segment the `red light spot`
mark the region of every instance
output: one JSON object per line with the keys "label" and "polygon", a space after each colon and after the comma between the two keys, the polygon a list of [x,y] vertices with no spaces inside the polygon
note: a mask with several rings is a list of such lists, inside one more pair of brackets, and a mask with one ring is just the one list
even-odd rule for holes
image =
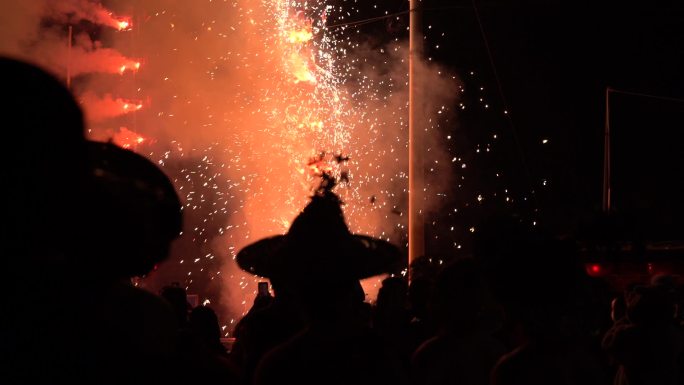
{"label": "red light spot", "polygon": [[590,276],[595,277],[605,274],[605,270],[603,266],[601,264],[595,263],[587,263],[585,266],[586,273]]}

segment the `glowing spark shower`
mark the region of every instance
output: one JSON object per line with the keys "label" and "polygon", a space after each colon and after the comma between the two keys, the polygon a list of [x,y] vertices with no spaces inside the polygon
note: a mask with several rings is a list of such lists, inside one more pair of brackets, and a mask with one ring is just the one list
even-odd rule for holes
{"label": "glowing spark shower", "polygon": [[120,98],[114,98],[108,94],[101,98],[92,93],[85,93],[80,99],[87,113],[88,120],[92,122],[101,122],[108,119],[141,110],[144,106],[143,102],[139,100],[132,100]]}
{"label": "glowing spark shower", "polygon": [[[321,172],[330,172],[342,182],[335,190],[345,203],[344,212],[351,230],[405,244],[406,220],[407,53],[404,35],[382,42],[364,41],[354,27],[329,27],[347,21],[350,14],[359,13],[352,1],[334,7],[326,1],[244,0],[220,1],[114,0],[108,3],[116,12],[109,11],[91,1],[69,0],[65,17],[55,17],[67,24],[76,16],[102,26],[102,41],[96,41],[87,30],[75,29],[72,50],[67,52],[63,27],[40,32],[52,38],[40,40],[21,53],[52,69],[60,77],[69,65],[74,78],[74,90],[85,107],[93,139],[110,140],[152,158],[172,178],[183,201],[186,223],[182,236],[172,250],[170,261],[140,283],[154,289],[173,281],[182,282],[189,291],[210,299],[230,325],[251,306],[257,279],[239,270],[232,259],[241,247],[264,236],[284,233],[297,213],[305,206]],[[441,69],[422,62],[425,86],[431,91],[425,102],[430,116],[430,160],[439,185],[430,185],[425,196],[442,197],[441,185],[447,184],[453,154],[446,154],[438,129],[455,97],[456,80]],[[135,26],[135,33],[126,32]]]}
{"label": "glowing spark shower", "polygon": [[117,29],[121,31],[129,30],[132,28],[131,23],[129,20],[120,20],[116,22]]}
{"label": "glowing spark shower", "polygon": [[134,150],[139,146],[144,144],[147,140],[145,137],[138,133],[132,131],[122,126],[119,131],[112,136],[112,141],[119,146],[125,148]]}
{"label": "glowing spark shower", "polygon": [[[135,45],[145,49],[130,52],[146,62],[133,79],[137,79],[138,99],[151,99],[150,107],[135,113],[137,124],[132,130],[155,138],[158,142],[137,144],[136,151],[149,155],[175,177],[175,182],[185,202],[186,217],[191,217],[180,246],[176,247],[178,267],[186,274],[181,278],[190,291],[203,291],[196,280],[205,277],[221,285],[222,303],[235,320],[250,307],[257,279],[238,269],[232,259],[242,246],[264,236],[284,233],[297,213],[305,206],[321,172],[333,173],[341,182],[336,191],[345,203],[344,209],[351,230],[401,242],[405,233],[406,155],[406,44],[399,40],[381,52],[350,40],[345,28],[328,29],[328,22],[343,20],[346,11],[332,7],[326,1],[240,0],[230,4],[211,2],[169,6],[164,2],[154,2],[138,12],[155,16],[143,23]],[[433,99],[444,105],[452,98],[448,89],[454,83],[439,76],[437,70],[423,67],[434,88]],[[431,158],[448,166],[447,158],[435,143]],[[379,281],[373,280],[366,286],[370,293]],[[163,265],[157,274],[168,281]],[[120,41],[133,38],[124,33]],[[154,284],[154,275],[147,284]]]}
{"label": "glowing spark shower", "polygon": [[134,72],[139,70],[141,66],[141,63],[137,61],[131,60],[126,60],[126,62],[120,66],[119,67],[119,73],[123,75],[125,72],[130,71]]}

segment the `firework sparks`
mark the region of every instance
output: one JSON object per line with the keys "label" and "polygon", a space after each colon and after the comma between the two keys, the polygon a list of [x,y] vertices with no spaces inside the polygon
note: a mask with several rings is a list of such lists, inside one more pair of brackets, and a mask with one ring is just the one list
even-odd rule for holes
{"label": "firework sparks", "polygon": [[122,98],[114,98],[108,94],[101,98],[92,93],[86,93],[80,98],[86,112],[89,123],[96,123],[101,122],[104,120],[116,117],[143,109],[144,105],[142,101],[124,99]]}
{"label": "firework sparks", "polygon": [[[232,325],[249,307],[256,289],[256,279],[236,268],[233,258],[239,248],[261,237],[285,232],[316,186],[315,175],[326,171],[341,181],[336,191],[345,203],[343,209],[351,230],[406,245],[407,129],[407,48],[405,15],[359,0],[322,0],[144,1],[121,0],[109,3],[121,8],[109,11],[95,0],[42,1],[5,3],[40,6],[32,23],[7,23],[28,26],[14,49],[4,54],[31,59],[63,77],[67,72],[75,79],[73,88],[86,109],[91,137],[101,140],[113,139],[118,145],[136,150],[160,165],[173,180],[184,203],[186,226],[168,262],[153,276],[140,281],[154,289],[173,281],[183,282],[186,288],[209,299]],[[498,191],[473,191],[471,174],[481,166],[476,160],[503,142],[495,127],[485,127],[487,138],[469,148],[458,148],[452,119],[454,110],[467,114],[477,111],[508,116],[509,111],[490,99],[476,72],[464,72],[464,85],[451,73],[428,62],[420,63],[425,90],[426,168],[425,200],[439,204],[456,195],[464,197],[438,214],[442,217],[426,225],[449,231],[448,248],[459,251],[472,226],[463,216],[465,211],[501,200],[508,205],[528,198],[503,187]],[[438,27],[426,27],[426,47],[447,43]],[[374,37],[353,22],[377,21]],[[66,25],[73,26],[72,44],[67,44]],[[492,177],[503,181],[506,175],[498,168]],[[130,10],[135,17],[122,17],[117,10]],[[60,28],[46,27],[44,20],[55,21]],[[131,29],[135,19],[137,33],[120,33]],[[441,128],[445,123],[451,126],[448,133]],[[91,24],[101,27],[95,35]]]}
{"label": "firework sparks", "polygon": [[[346,28],[328,28],[328,23],[340,23],[352,11],[330,6],[323,0],[305,2],[277,0],[217,2],[208,1],[189,4],[146,3],[135,13],[152,15],[135,34],[118,34],[115,40],[126,48],[134,37],[138,51],[123,51],[144,58],[146,70],[134,76],[121,76],[122,89],[138,92],[137,99],[152,100],[143,104],[133,100],[116,105],[119,111],[136,118],[127,122],[117,120],[100,123],[100,131],[111,133],[110,124],[127,125],[114,133],[114,142],[143,153],[162,166],[172,178],[185,204],[186,228],[172,259],[183,273],[173,280],[182,280],[191,292],[209,291],[203,282],[221,281],[221,300],[212,297],[212,302],[227,304],[229,316],[237,318],[249,309],[257,280],[236,268],[233,258],[241,247],[261,237],[287,231],[292,220],[306,204],[322,172],[332,174],[341,182],[336,191],[345,203],[344,209],[351,231],[399,241],[406,228],[402,207],[406,192],[406,79],[405,46],[397,41],[378,51],[352,41]],[[132,74],[139,70],[141,61],[120,56],[107,62],[111,73]],[[364,286],[372,292],[380,285],[377,279]],[[442,160],[436,150],[431,157]],[[131,28],[118,23],[118,30]],[[165,275],[163,265],[157,274]]]}
{"label": "firework sparks", "polygon": [[123,148],[130,149],[135,149],[139,146],[147,142],[148,140],[147,138],[140,134],[132,131],[125,127],[121,127],[117,133],[111,138],[114,143]]}
{"label": "firework sparks", "polygon": [[122,75],[128,71],[135,72],[136,72],[140,69],[141,65],[142,64],[138,61],[132,60],[126,60],[124,64],[121,64],[118,68],[118,73]]}
{"label": "firework sparks", "polygon": [[121,19],[123,20],[118,20],[116,23],[116,28],[120,31],[128,31],[132,29],[132,24],[130,20],[126,19]]}
{"label": "firework sparks", "polygon": [[[232,32],[242,34],[246,40],[256,42],[238,53],[221,54],[219,64],[210,68],[226,65],[236,69],[235,84],[244,79],[256,79],[251,93],[235,88],[234,95],[241,105],[240,118],[222,126],[234,141],[224,150],[213,144],[206,149],[185,150],[179,141],[171,152],[165,152],[159,164],[170,165],[174,159],[201,158],[196,168],[184,168],[176,182],[186,201],[185,212],[198,211],[205,218],[191,227],[189,235],[197,245],[212,244],[210,256],[225,254],[224,268],[212,275],[212,279],[223,276],[224,292],[237,316],[248,310],[257,280],[235,268],[232,259],[239,248],[252,241],[266,235],[286,232],[292,220],[306,203],[317,182],[316,175],[328,173],[345,182],[337,189],[345,203],[345,210],[352,230],[389,239],[392,233],[392,221],[399,220],[399,230],[404,228],[402,217],[390,218],[390,210],[399,198],[387,187],[376,191],[378,185],[405,184],[403,177],[389,178],[396,166],[387,166],[388,161],[401,166],[406,160],[391,154],[395,150],[378,152],[373,145],[384,127],[393,127],[400,139],[395,149],[400,150],[405,139],[401,138],[405,122],[401,118],[404,101],[382,90],[383,85],[367,77],[351,88],[344,85],[354,78],[354,63],[339,63],[339,58],[347,55],[342,36],[335,36],[326,26],[334,10],[323,1],[306,3],[277,0],[263,0],[261,9],[255,10],[238,1],[239,19],[225,26]],[[189,268],[185,282],[191,289],[197,275],[203,273],[212,259],[200,257],[182,259]],[[204,34],[193,37],[193,41],[206,40],[209,33],[222,34],[219,23],[202,22]],[[215,119],[221,109],[210,103],[204,109],[211,112],[198,120],[211,122],[210,126],[223,125]],[[206,220],[221,215],[230,218],[213,229]],[[170,119],[183,110],[159,112],[159,118]],[[183,20],[176,20],[164,22],[175,32]],[[240,125],[260,127],[257,131],[238,129]],[[173,73],[162,75],[166,82],[174,81]],[[221,182],[221,175],[229,175],[225,184]],[[216,55],[205,55],[209,64]],[[376,280],[365,286],[378,287]],[[368,204],[370,195],[376,196],[372,204]],[[384,226],[377,227],[380,221],[389,222]],[[179,52],[181,48],[171,47],[172,52]],[[193,65],[200,58],[192,57]],[[369,115],[376,108],[376,116]],[[170,12],[159,12],[160,17]],[[212,69],[209,76],[216,76]]]}

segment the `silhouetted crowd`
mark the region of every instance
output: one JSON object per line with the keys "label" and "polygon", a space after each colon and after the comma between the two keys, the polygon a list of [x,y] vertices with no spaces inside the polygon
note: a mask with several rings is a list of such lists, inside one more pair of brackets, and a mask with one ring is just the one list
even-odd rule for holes
{"label": "silhouetted crowd", "polygon": [[[134,286],[130,279],[148,274],[167,258],[171,244],[182,229],[182,204],[170,180],[152,161],[113,144],[87,141],[81,109],[68,90],[55,78],[28,64],[0,57],[4,146],[2,150],[2,281],[4,302],[0,327],[0,384],[405,384],[522,385],[551,384],[684,385],[684,317],[681,276],[657,275],[648,282],[636,282],[617,294],[601,279],[588,276],[572,244],[555,238],[513,216],[492,217],[477,228],[472,256],[445,263],[448,258],[421,257],[410,266],[410,283],[402,273],[403,254],[389,242],[349,232],[331,178],[323,178],[321,185],[286,234],[262,239],[242,249],[235,260],[244,271],[269,279],[273,292],[260,290],[250,311],[236,324],[234,344],[223,345],[219,320],[210,306],[190,307],[184,287],[169,284],[158,295]],[[387,273],[374,304],[368,302],[359,280]]]}

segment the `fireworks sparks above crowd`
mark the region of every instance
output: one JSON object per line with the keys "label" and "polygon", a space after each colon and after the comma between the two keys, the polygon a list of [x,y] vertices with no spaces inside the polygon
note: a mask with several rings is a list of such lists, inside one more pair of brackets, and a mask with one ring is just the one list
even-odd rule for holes
{"label": "fireworks sparks above crowd", "polygon": [[[197,284],[206,277],[221,284],[222,303],[230,306],[237,317],[250,307],[257,279],[237,269],[232,259],[241,247],[261,237],[286,232],[291,221],[305,205],[323,170],[344,181],[337,189],[345,203],[345,212],[352,231],[370,234],[400,243],[405,242],[407,106],[407,46],[399,39],[387,46],[380,49],[353,39],[347,27],[330,28],[329,23],[343,21],[349,11],[321,1],[309,2],[265,0],[196,4],[189,8],[150,5],[145,13],[151,15],[134,44],[149,49],[131,52],[147,62],[136,76],[137,84],[146,83],[139,98],[151,98],[151,108],[137,116],[138,131],[150,133],[160,144],[172,139],[173,144],[160,151],[162,146],[137,146],[137,150],[160,162],[173,177],[186,203],[186,216],[198,217],[196,222],[187,226],[186,242],[201,250],[194,258],[187,255],[187,245],[177,247],[178,262],[187,273],[183,280],[190,290],[202,290]],[[448,87],[456,87],[452,79],[423,64],[426,82],[433,82],[435,94],[428,103],[439,103],[442,114],[452,97]],[[440,144],[432,142],[432,159],[447,170],[449,161]],[[150,131],[148,127],[167,127]]]}
{"label": "fireworks sparks above crowd", "polygon": [[[116,0],[107,4],[132,16],[122,17],[92,1],[74,0],[39,15],[59,21],[58,27],[36,34],[56,42],[39,52],[34,46],[18,55],[35,59],[63,77],[68,66],[75,78],[73,89],[85,107],[92,137],[131,148],[158,163],[173,180],[184,203],[186,225],[168,263],[141,284],[153,287],[175,281],[182,282],[191,293],[199,293],[203,302],[209,298],[226,320],[227,326],[250,308],[257,279],[239,270],[233,259],[239,248],[264,236],[284,233],[297,213],[305,206],[321,172],[333,173],[341,182],[336,191],[345,203],[344,211],[352,231],[376,236],[406,245],[408,50],[404,28],[383,39],[361,35],[349,20],[360,12],[354,2],[259,0],[177,2]],[[455,100],[463,91],[455,76],[427,61],[418,64],[422,86],[431,91],[425,97],[427,178],[425,195],[434,210],[448,197],[453,166],[465,168],[466,161],[450,152],[452,135],[444,135],[440,125],[449,124],[452,108],[466,108]],[[85,21],[102,27],[96,40],[88,26],[76,29],[70,50],[66,52],[64,25]],[[390,15],[388,11],[379,10],[368,18]]]}

